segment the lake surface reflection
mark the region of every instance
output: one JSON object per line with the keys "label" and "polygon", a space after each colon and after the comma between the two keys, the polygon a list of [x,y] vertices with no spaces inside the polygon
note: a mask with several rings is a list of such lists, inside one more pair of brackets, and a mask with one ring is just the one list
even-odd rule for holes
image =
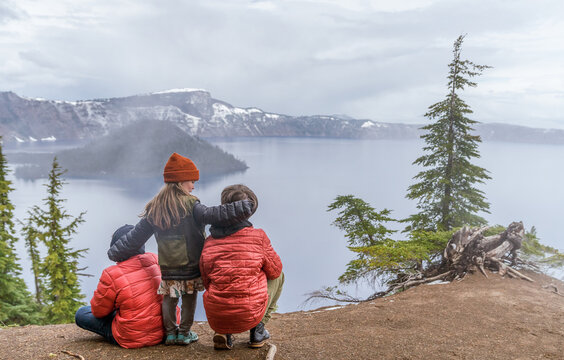
{"label": "lake surface reflection", "polygon": [[[226,185],[244,183],[254,190],[259,199],[259,210],[250,220],[254,225],[265,230],[283,261],[286,283],[279,304],[279,312],[287,312],[330,304],[325,302],[304,305],[305,294],[325,286],[335,285],[351,256],[342,233],[331,224],[337,214],[326,212],[327,207],[337,195],[353,194],[362,198],[377,209],[389,208],[396,219],[405,217],[415,212],[415,204],[404,198],[406,191],[418,169],[410,164],[420,155],[422,142],[416,141],[391,141],[290,138],[246,138],[230,140],[212,140],[220,147],[247,162],[249,168],[246,172],[210,179],[203,173],[193,193],[206,205],[218,204],[220,192]],[[481,144],[482,158],[476,162],[489,170],[493,179],[482,187],[491,205],[491,214],[484,215],[490,223],[506,225],[513,221],[522,220],[528,229],[534,224],[543,243],[563,249],[564,241],[557,227],[564,210],[564,170],[562,163],[564,147],[560,146],[495,143]],[[111,264],[106,255],[111,235],[116,228],[126,223],[135,224],[142,209],[163,184],[159,177],[154,179],[104,180],[68,179],[61,195],[67,199],[66,208],[72,216],[86,210],[85,220],[72,242],[72,247],[91,249],[81,263],[93,277],[82,279],[83,293],[90,299],[103,269]],[[24,219],[27,208],[40,203],[45,196],[44,180],[26,181],[12,178],[16,190],[11,195],[18,219]],[[29,259],[20,240],[18,248],[26,279],[32,289]],[[371,294],[371,290],[367,285],[349,289],[360,296]],[[196,319],[203,320],[205,316],[200,296]],[[156,244],[153,237],[147,244],[147,250],[156,252]]]}

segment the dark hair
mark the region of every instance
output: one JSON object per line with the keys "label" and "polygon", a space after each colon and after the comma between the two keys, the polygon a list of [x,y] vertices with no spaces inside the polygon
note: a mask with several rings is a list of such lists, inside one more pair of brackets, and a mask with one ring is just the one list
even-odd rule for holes
{"label": "dark hair", "polygon": [[[124,225],[119,228],[113,233],[110,245],[110,247],[114,245],[121,237],[125,235],[135,227],[132,225],[127,224],[125,225]],[[133,255],[132,256],[145,253],[145,247],[143,244],[137,251],[137,253]]]}
{"label": "dark hair", "polygon": [[228,186],[222,191],[221,196],[221,203],[223,204],[230,203],[235,201],[247,199],[253,201],[253,207],[251,215],[255,213],[258,207],[258,199],[255,193],[251,189],[244,185],[240,184],[237,184]]}

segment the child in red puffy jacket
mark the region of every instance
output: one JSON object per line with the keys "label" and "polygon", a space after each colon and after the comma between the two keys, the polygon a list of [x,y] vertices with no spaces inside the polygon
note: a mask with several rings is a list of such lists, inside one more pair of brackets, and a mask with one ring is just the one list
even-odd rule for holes
{"label": "child in red puffy jacket", "polygon": [[[203,296],[205,310],[209,325],[216,333],[213,338],[215,350],[232,349],[232,334],[250,330],[249,346],[253,348],[262,347],[270,335],[264,327],[270,318],[281,292],[284,281],[281,259],[273,248],[269,239],[262,229],[255,229],[247,219],[230,226],[221,227],[213,225],[210,230],[211,235],[206,239],[200,259],[200,267],[202,278],[206,291]],[[258,200],[254,192],[244,185],[233,185],[225,188],[221,195],[221,204],[227,204],[235,201],[247,199],[253,201],[253,214],[258,206]]]}
{"label": "child in red puffy jacket", "polygon": [[[96,333],[102,336],[108,341],[126,348],[136,348],[158,344],[163,341],[164,333],[161,308],[162,296],[157,294],[157,290],[161,281],[161,274],[156,255],[152,253],[144,253],[144,246],[137,250],[137,253],[127,259],[105,269],[102,274],[98,285],[90,302],[91,306],[83,306],[76,312],[75,321],[79,327]],[[123,225],[112,235],[111,246],[123,235],[132,229],[133,225]]]}

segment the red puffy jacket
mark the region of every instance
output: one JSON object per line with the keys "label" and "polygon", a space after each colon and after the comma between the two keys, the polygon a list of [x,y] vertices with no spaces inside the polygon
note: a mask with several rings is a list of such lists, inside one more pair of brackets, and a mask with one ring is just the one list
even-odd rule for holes
{"label": "red puffy jacket", "polygon": [[267,288],[267,279],[274,279],[280,276],[282,269],[281,259],[272,247],[269,239],[263,230],[250,227],[246,227],[227,237],[217,239],[210,236],[206,239],[200,260],[201,273],[206,291],[203,296],[205,310],[210,327],[215,331],[222,334],[244,332],[254,327],[261,321],[266,309],[268,299]]}
{"label": "red puffy jacket", "polygon": [[92,314],[99,319],[107,316],[116,310],[112,325],[112,334],[119,345],[125,348],[135,348],[159,344],[163,339],[164,334],[161,309],[162,295],[156,294],[161,281],[161,274],[156,255],[152,253],[137,255],[104,270],[90,303]]}

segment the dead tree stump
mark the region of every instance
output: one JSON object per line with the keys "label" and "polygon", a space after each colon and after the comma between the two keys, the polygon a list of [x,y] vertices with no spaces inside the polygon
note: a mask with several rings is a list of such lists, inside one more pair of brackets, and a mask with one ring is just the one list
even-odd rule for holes
{"label": "dead tree stump", "polygon": [[525,232],[522,222],[512,222],[503,233],[487,236],[482,235],[489,227],[470,228],[466,226],[454,233],[444,250],[442,262],[437,266],[431,267],[424,271],[402,276],[385,291],[374,294],[370,299],[382,296],[422,284],[438,280],[445,280],[450,281],[464,278],[466,274],[480,271],[484,276],[488,277],[486,270],[496,271],[500,274],[533,282],[533,280],[519,272],[514,267],[518,259],[517,250],[521,248]]}
{"label": "dead tree stump", "polygon": [[506,230],[496,235],[484,236],[485,231],[490,227],[470,228],[466,226],[454,233],[443,251],[441,263],[432,264],[424,270],[417,269],[413,272],[399,274],[393,282],[388,283],[389,287],[385,290],[375,293],[364,300],[357,299],[345,294],[336,293],[332,290],[313,292],[308,300],[315,298],[324,298],[344,302],[351,302],[368,301],[415,286],[439,280],[449,281],[462,279],[469,273],[480,271],[484,276],[488,277],[487,271],[496,271],[502,276],[506,275],[510,277],[523,279],[531,282],[535,282],[514,268],[516,264],[530,266],[535,265],[518,258],[518,252],[524,240],[525,232],[522,222],[512,222]]}
{"label": "dead tree stump", "polygon": [[451,271],[450,276],[451,279],[459,279],[465,276],[469,272],[473,272],[479,270],[483,275],[487,277],[486,269],[499,272],[502,275],[521,278],[532,282],[532,280],[519,272],[512,267],[516,264],[517,258],[517,250],[521,248],[521,245],[524,238],[524,228],[522,222],[514,222],[509,225],[505,231],[499,234],[485,237],[483,234],[489,227],[473,228],[464,227],[455,233],[447,245],[443,253],[443,263],[441,267],[442,272]]}

